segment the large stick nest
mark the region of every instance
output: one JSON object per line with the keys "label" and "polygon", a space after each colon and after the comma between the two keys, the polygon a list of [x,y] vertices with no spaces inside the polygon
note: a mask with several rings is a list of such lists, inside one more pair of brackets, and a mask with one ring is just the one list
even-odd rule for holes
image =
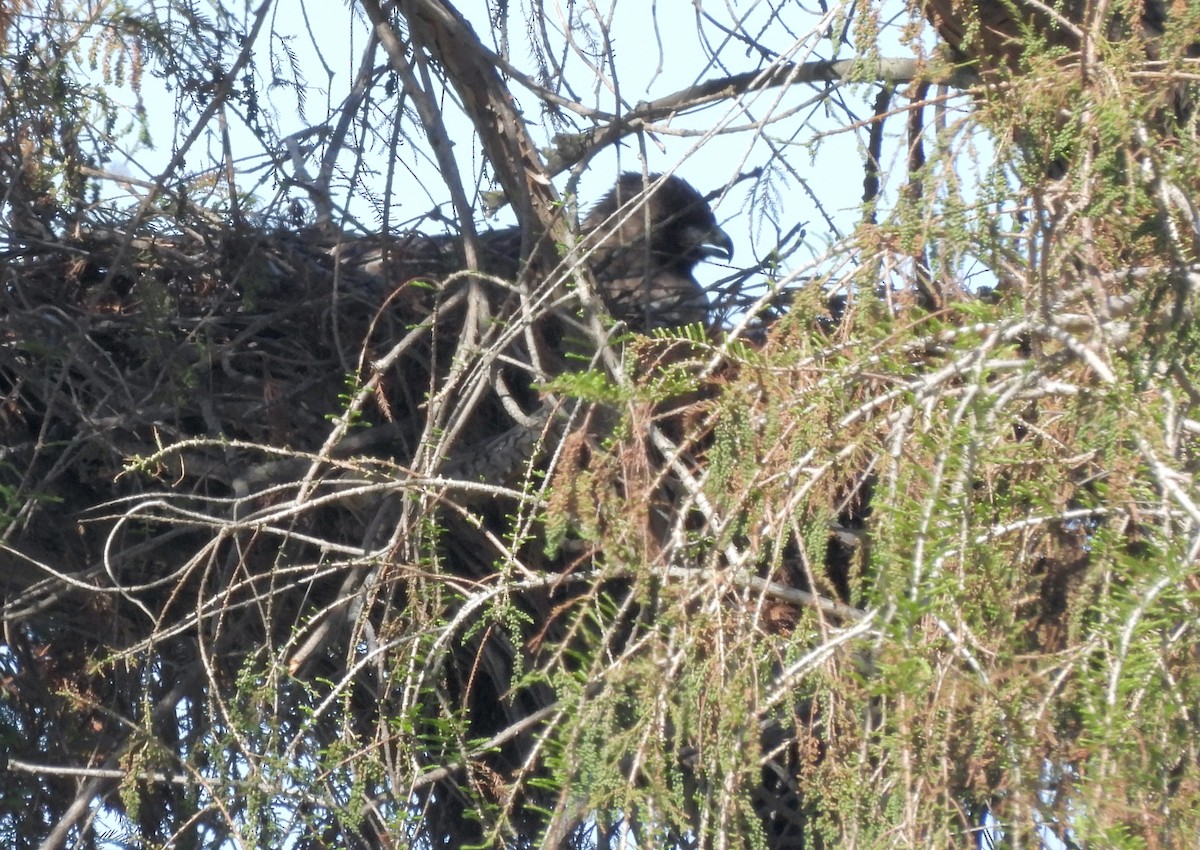
{"label": "large stick nest", "polygon": [[[41,692],[56,709],[18,699],[29,745],[12,756],[38,762],[77,763],[81,746],[108,767],[125,762],[138,738],[122,731],[150,705],[156,737],[192,748],[206,740],[251,671],[282,667],[302,682],[355,682],[341,722],[328,715],[312,734],[336,741],[339,721],[369,737],[386,704],[381,670],[355,666],[364,644],[377,663],[406,656],[376,652],[390,633],[433,638],[443,617],[453,623],[428,651],[423,674],[450,714],[465,717],[458,750],[423,744],[419,757],[442,782],[439,766],[464,762],[467,739],[497,739],[477,768],[517,783],[528,753],[529,718],[554,702],[542,686],[514,687],[514,671],[560,653],[562,636],[579,626],[567,610],[598,598],[604,578],[572,579],[595,551],[579,540],[548,549],[540,525],[545,458],[557,451],[574,470],[614,422],[601,408],[569,408],[536,387],[569,363],[587,363],[586,330],[574,299],[545,297],[536,286],[464,271],[459,239],[418,235],[362,240],[329,233],[225,227],[192,221],[167,227],[95,225],[73,238],[24,251],[7,265],[0,295],[0,423],[6,448],[0,483],[13,510],[0,553],[6,642],[23,656],[13,695]],[[486,610],[454,601],[504,583],[525,587],[516,603],[529,625],[518,635],[485,624]],[[626,462],[639,473],[625,482],[631,502],[660,515],[633,545],[650,546],[668,524],[669,502],[648,506],[642,494],[664,493],[661,476],[640,456]],[[430,834],[479,840],[452,782],[425,817]],[[296,733],[306,722],[314,692],[283,688],[274,719]],[[97,793],[41,776],[30,786],[61,800]],[[147,836],[169,828],[167,820],[141,824]],[[654,357],[687,345],[665,340]]]}
{"label": "large stick nest", "polygon": [[[4,556],[9,615],[64,592],[105,590],[163,580],[163,565],[179,563],[184,539],[205,539],[219,523],[261,523],[266,507],[291,499],[310,502],[357,483],[367,489],[386,480],[441,476],[464,485],[508,485],[552,418],[531,384],[546,377],[546,315],[533,316],[512,285],[491,276],[466,274],[458,239],[410,234],[394,238],[348,239],[334,233],[225,228],[194,223],[166,231],[96,226],[66,243],[26,251],[7,266],[0,297],[5,481],[10,503],[24,506],[6,533]],[[368,543],[347,527],[319,534],[311,541]],[[165,537],[153,517],[172,526]],[[367,491],[359,501],[380,500]]]}

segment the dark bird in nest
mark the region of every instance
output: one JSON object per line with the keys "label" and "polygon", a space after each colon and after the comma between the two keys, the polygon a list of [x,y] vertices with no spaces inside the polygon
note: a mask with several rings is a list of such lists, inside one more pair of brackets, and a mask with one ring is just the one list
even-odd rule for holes
{"label": "dark bird in nest", "polygon": [[613,188],[590,212],[581,224],[590,253],[589,264],[602,297],[613,316],[640,330],[706,321],[708,307],[704,290],[693,274],[696,264],[709,258],[733,259],[733,245],[729,236],[721,230],[705,198],[681,177],[650,175],[645,184],[640,174],[624,173]]}
{"label": "dark bird in nest", "polygon": [[[707,321],[708,309],[705,291],[692,273],[699,262],[711,258],[732,259],[733,245],[729,236],[721,230],[705,197],[680,177],[624,173],[610,192],[588,213],[581,226],[583,253],[600,295],[613,317],[640,331]],[[457,237],[433,237],[411,234],[382,241],[371,239],[339,246],[336,252],[340,262],[373,276],[393,282],[430,275],[435,269],[444,276],[463,269],[461,240]],[[519,227],[480,232],[480,272],[511,280],[521,272],[522,233]]]}

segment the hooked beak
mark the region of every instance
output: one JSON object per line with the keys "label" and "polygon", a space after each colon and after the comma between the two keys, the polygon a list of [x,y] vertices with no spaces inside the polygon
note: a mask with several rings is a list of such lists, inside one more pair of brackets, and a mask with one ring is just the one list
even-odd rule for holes
{"label": "hooked beak", "polygon": [[693,236],[697,254],[704,258],[719,257],[725,260],[732,260],[734,251],[733,242],[729,235],[717,227],[713,227],[711,230],[694,232]]}

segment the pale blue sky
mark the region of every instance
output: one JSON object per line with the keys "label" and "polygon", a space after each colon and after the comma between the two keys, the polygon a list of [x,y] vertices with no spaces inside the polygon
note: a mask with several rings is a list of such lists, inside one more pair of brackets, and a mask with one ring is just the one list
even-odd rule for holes
{"label": "pale blue sky", "polygon": [[[737,184],[717,205],[717,215],[736,243],[735,267],[751,266],[774,246],[779,236],[800,221],[808,221],[806,247],[794,261],[823,252],[835,234],[813,203],[818,198],[840,235],[851,232],[860,215],[865,129],[837,132],[853,120],[868,117],[876,86],[858,86],[823,99],[815,86],[797,85],[787,89],[770,89],[670,121],[667,131],[646,139],[646,158],[649,171],[674,170],[705,192],[720,189],[740,173],[773,161],[773,148],[785,165],[776,169],[770,205],[751,202],[752,182]],[[611,16],[611,47],[620,76],[614,81],[625,104],[656,99],[700,81],[758,69],[764,63],[741,42],[722,43],[720,28],[707,21],[700,27],[692,0],[620,0],[600,6],[602,16]],[[274,39],[261,38],[256,57],[261,87],[271,79],[268,44],[279,57],[284,38],[307,81],[303,112],[293,93],[282,87],[259,91],[269,119],[284,136],[326,121],[346,96],[367,40],[367,22],[348,8],[321,0],[280,0],[266,26],[275,30]],[[734,4],[704,4],[704,9],[732,28],[731,12],[770,49],[795,61],[852,56],[854,45],[835,47],[825,34],[843,6],[837,5],[825,16],[817,5],[788,4],[782,23],[761,29],[769,8],[765,0]],[[407,144],[401,147],[390,217],[394,225],[424,214],[448,195],[427,154]],[[168,124],[176,102],[158,80],[146,78],[145,95],[157,150],[135,149],[129,162],[113,161],[114,169],[144,178],[159,175],[175,146],[192,128]],[[593,160],[580,183],[579,196],[585,207],[606,192],[618,170],[641,170],[638,137],[629,137],[621,147],[608,149]],[[570,59],[568,78],[585,105],[614,112],[617,98],[611,86],[595,86],[595,75],[577,58]],[[251,187],[269,153],[238,120],[230,120],[230,131],[236,158],[255,171],[240,178],[243,190]],[[463,174],[478,175],[482,155],[464,118],[451,125]],[[537,74],[515,4],[509,33],[512,62],[531,75]],[[547,143],[554,130],[539,125],[537,97],[514,84],[513,91],[539,141]],[[459,3],[485,41],[499,50],[498,35],[491,30],[482,1]],[[378,226],[378,213],[361,197],[350,200],[350,211],[369,228]],[[197,168],[220,151],[214,135],[189,156],[188,164]],[[893,25],[885,39],[885,56],[909,56]],[[878,7],[901,25],[908,19],[905,4],[891,0]],[[547,0],[547,28],[562,34],[561,5]],[[891,144],[884,174],[904,174],[896,143]],[[711,264],[696,270],[706,284],[731,271]],[[382,172],[387,163],[380,153],[367,153],[366,163]],[[903,117],[893,117],[887,126],[891,137],[903,131]],[[273,186],[267,183],[256,191],[261,202],[269,201]],[[587,41],[585,27],[571,32],[575,43]],[[744,128],[724,134],[702,135],[717,127]],[[746,126],[773,116],[777,119],[754,130]],[[315,175],[318,159],[311,155],[306,166]],[[492,224],[507,225],[512,219],[502,213]],[[373,191],[381,192],[383,180],[368,181]],[[381,50],[375,64],[386,63]],[[379,115],[380,128],[390,116]]]}

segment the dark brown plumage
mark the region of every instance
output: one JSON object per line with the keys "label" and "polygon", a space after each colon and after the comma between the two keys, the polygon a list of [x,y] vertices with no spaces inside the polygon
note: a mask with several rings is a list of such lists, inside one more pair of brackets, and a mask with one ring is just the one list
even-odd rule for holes
{"label": "dark brown plumage", "polygon": [[[707,303],[703,288],[693,276],[694,266],[710,257],[732,258],[733,242],[720,228],[705,198],[681,177],[650,175],[644,183],[640,174],[626,173],[585,218],[581,226],[586,261],[605,304],[614,317],[636,331],[701,322],[707,320]],[[413,233],[381,239],[377,237],[338,245],[335,254],[344,266],[391,284],[404,280],[447,276],[464,268],[462,241],[456,236],[429,236]],[[522,231],[516,227],[479,233],[479,271],[513,281],[521,272]]]}
{"label": "dark brown plumage", "polygon": [[649,175],[645,182],[640,174],[624,173],[607,196],[594,207],[584,221],[585,245],[591,250],[589,263],[604,301],[613,316],[640,330],[706,321],[707,305],[704,290],[692,274],[696,264],[710,257],[732,258],[733,246],[729,236],[722,231],[704,197],[687,182],[676,176]]}

